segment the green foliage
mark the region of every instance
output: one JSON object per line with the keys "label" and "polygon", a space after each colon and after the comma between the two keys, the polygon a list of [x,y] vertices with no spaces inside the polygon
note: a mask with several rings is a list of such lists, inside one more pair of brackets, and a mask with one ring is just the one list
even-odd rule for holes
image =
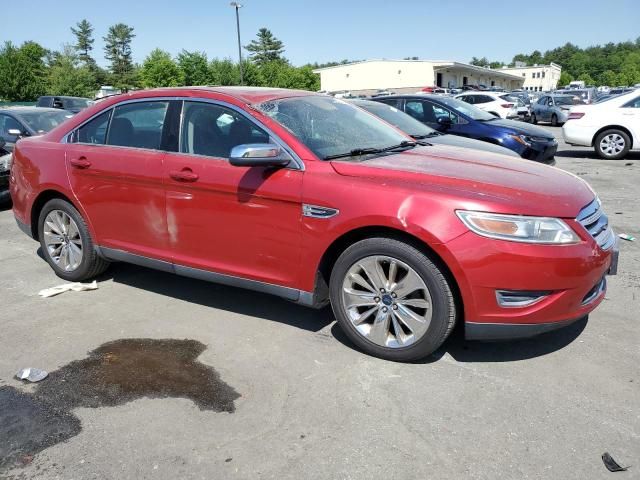
{"label": "green foliage", "polygon": [[567,86],[573,79],[573,77],[567,72],[562,70],[558,84],[558,88],[559,87]]}
{"label": "green foliage", "polygon": [[213,59],[210,64],[210,83],[213,85],[227,86],[232,85],[240,85],[240,78],[238,65],[228,58],[223,59]]}
{"label": "green foliage", "polygon": [[47,52],[43,47],[34,42],[26,42],[18,48],[10,42],[6,42],[0,49],[0,99],[11,101],[32,101],[47,91],[46,81],[47,75],[44,59]]}
{"label": "green foliage", "polygon": [[48,86],[47,93],[53,95],[65,95],[92,98],[99,87],[96,74],[96,69],[92,68],[88,65],[84,64],[80,61],[80,56],[75,53],[74,47],[65,46],[62,52],[57,52],[52,61],[48,70]]}
{"label": "green foliage", "polygon": [[184,78],[184,84],[189,86],[206,85],[210,82],[210,73],[207,56],[204,52],[189,52],[183,49],[177,58],[177,64],[181,71]]}
{"label": "green foliage", "polygon": [[274,36],[271,31],[266,28],[261,28],[257,34],[257,40],[253,40],[244,48],[251,53],[250,54],[252,61],[259,65],[260,65],[273,61],[283,60],[282,54],[284,51],[284,44]]}
{"label": "green foliage", "polygon": [[135,68],[132,61],[131,42],[135,36],[133,27],[127,25],[122,23],[117,24],[109,27],[108,33],[103,39],[105,42],[104,50],[106,59],[110,61],[110,69],[112,76],[112,84],[118,88],[128,89],[136,86],[137,81]]}
{"label": "green foliage", "polygon": [[140,70],[140,79],[143,86],[148,88],[163,87],[172,87],[184,84],[184,76],[183,72],[172,58],[170,54],[160,49],[154,49],[146,58]]}
{"label": "green foliage", "polygon": [[89,65],[95,64],[95,60],[91,56],[91,52],[93,49],[94,38],[93,37],[93,28],[91,24],[88,20],[84,19],[76,24],[77,28],[71,27],[71,31],[76,37],[76,42],[74,46],[79,55],[79,59]]}
{"label": "green foliage", "polygon": [[[513,61],[523,61],[530,65],[535,63],[546,64],[553,62],[562,66],[564,72],[572,78],[581,79],[590,84],[599,85],[617,86],[633,85],[640,82],[640,37],[633,42],[608,43],[604,45],[593,46],[583,49],[569,43],[541,54],[538,50],[529,55],[519,54],[513,57]],[[567,83],[563,83],[568,77],[561,79],[559,86]]]}

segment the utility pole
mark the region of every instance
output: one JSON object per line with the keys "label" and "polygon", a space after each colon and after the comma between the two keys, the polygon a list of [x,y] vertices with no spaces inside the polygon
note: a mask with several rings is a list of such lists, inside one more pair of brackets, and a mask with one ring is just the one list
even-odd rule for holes
{"label": "utility pole", "polygon": [[237,32],[238,48],[239,64],[240,80],[240,84],[243,85],[243,70],[242,61],[241,44],[240,33],[239,14],[239,10],[243,5],[239,3],[234,1],[235,2],[230,2],[230,6],[234,7],[236,15]]}

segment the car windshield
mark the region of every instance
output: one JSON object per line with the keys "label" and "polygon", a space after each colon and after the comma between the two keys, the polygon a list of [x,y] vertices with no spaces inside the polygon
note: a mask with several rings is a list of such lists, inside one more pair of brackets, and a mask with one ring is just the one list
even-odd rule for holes
{"label": "car windshield", "polygon": [[457,112],[467,116],[474,120],[481,121],[486,121],[495,120],[497,117],[463,101],[451,98],[442,97],[438,100],[447,106],[453,109]]}
{"label": "car windshield", "polygon": [[65,107],[69,109],[78,109],[78,110],[86,108],[94,104],[94,102],[88,99],[76,98],[68,98],[64,100]]}
{"label": "car windshield", "polygon": [[438,132],[413,118],[395,107],[383,103],[373,102],[361,102],[355,104],[408,134],[414,137],[424,137],[438,134]]}
{"label": "car windshield", "polygon": [[293,97],[264,102],[256,107],[287,129],[315,154],[321,158],[355,155],[362,150],[379,150],[401,145],[410,139],[383,121],[342,100],[320,95]]}
{"label": "car windshield", "polygon": [[55,111],[33,112],[24,112],[19,114],[20,119],[32,130],[39,134],[45,133],[51,130],[72,116],[72,114],[66,111],[60,110]]}

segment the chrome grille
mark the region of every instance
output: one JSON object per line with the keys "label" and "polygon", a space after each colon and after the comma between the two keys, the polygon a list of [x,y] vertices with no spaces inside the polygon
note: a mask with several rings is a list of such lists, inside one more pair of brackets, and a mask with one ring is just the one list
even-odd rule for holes
{"label": "chrome grille", "polygon": [[601,201],[597,198],[582,209],[577,218],[577,220],[589,233],[596,241],[602,249],[606,250],[612,247],[615,242],[615,235],[608,223],[608,218],[601,208]]}

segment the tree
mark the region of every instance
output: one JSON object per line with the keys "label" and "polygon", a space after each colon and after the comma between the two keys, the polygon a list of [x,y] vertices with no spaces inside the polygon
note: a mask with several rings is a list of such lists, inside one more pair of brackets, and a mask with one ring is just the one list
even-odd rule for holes
{"label": "tree", "polygon": [[177,58],[177,63],[183,75],[185,85],[193,86],[200,85],[207,85],[210,81],[210,74],[207,56],[202,52],[189,52],[183,49]]}
{"label": "tree", "polygon": [[565,86],[569,84],[573,79],[573,77],[567,72],[562,70],[558,84],[559,87]]}
{"label": "tree", "polygon": [[174,61],[169,53],[159,49],[154,49],[146,58],[140,70],[140,76],[143,86],[148,88],[161,87],[170,87],[182,85],[184,81],[184,77],[182,71]]}
{"label": "tree", "polygon": [[134,66],[132,61],[131,42],[135,36],[133,28],[123,23],[119,23],[110,27],[107,35],[103,38],[105,42],[105,57],[110,63],[110,69],[113,76],[113,83],[120,88],[130,88],[135,85],[134,70]]}
{"label": "tree", "polygon": [[282,42],[273,36],[272,32],[266,28],[261,28],[257,34],[257,40],[252,40],[249,45],[245,46],[245,49],[250,52],[251,58],[256,64],[261,65],[267,62],[279,60],[283,59],[282,54],[285,50]]}
{"label": "tree", "polygon": [[585,84],[585,86],[590,85],[594,85],[595,82],[593,78],[587,73],[582,73],[578,78],[578,80],[583,81]]}
{"label": "tree", "polygon": [[10,42],[6,42],[0,49],[0,98],[10,101],[34,101],[40,96],[46,93],[46,66],[44,61],[47,51],[37,43],[28,41],[18,48]]}
{"label": "tree", "polygon": [[93,37],[93,28],[90,22],[84,19],[76,24],[77,28],[71,27],[71,31],[76,37],[76,42],[74,46],[75,50],[79,53],[79,59],[87,65],[94,65],[95,61],[91,56],[91,52],[93,49],[94,38]]}
{"label": "tree", "polygon": [[92,98],[99,87],[94,70],[88,65],[81,63],[80,56],[76,54],[75,46],[65,45],[62,52],[57,52],[53,57],[54,59],[50,65],[48,75],[48,88],[47,93],[54,95],[66,95]]}
{"label": "tree", "polygon": [[240,81],[239,69],[237,64],[235,64],[229,57],[222,60],[218,59],[213,59],[210,64],[210,83],[214,85],[228,86],[231,85],[239,85]]}

